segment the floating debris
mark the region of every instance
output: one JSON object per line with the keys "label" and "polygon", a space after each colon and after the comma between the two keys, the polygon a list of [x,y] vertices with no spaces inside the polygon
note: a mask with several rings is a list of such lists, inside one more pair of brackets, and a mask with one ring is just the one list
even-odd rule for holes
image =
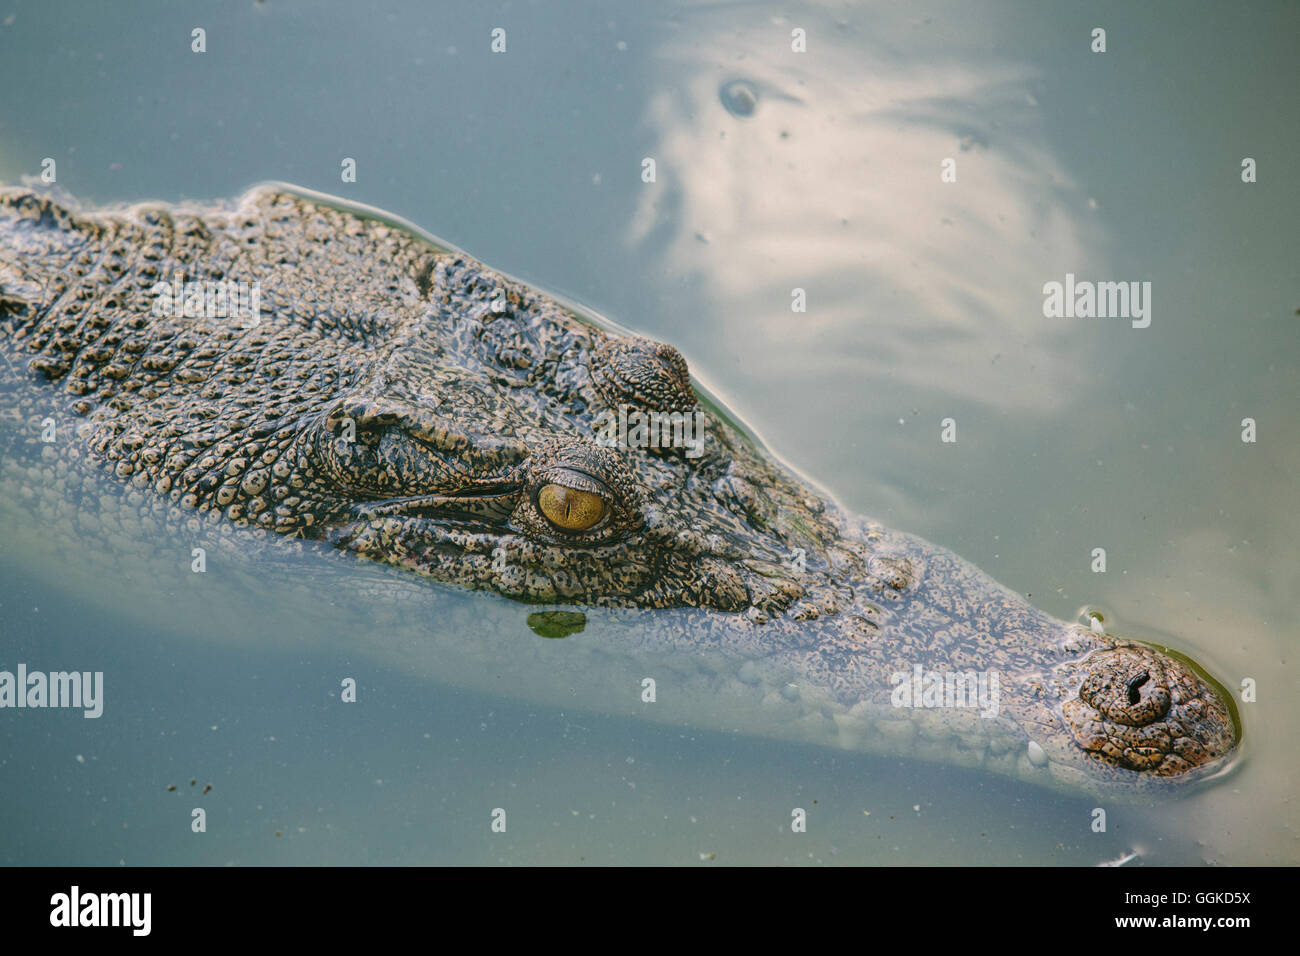
{"label": "floating debris", "polygon": [[1138,853],[1130,851],[1126,854],[1122,855],[1114,860],[1106,861],[1097,864],[1098,867],[1117,867],[1125,865],[1131,861],[1138,858]]}
{"label": "floating debris", "polygon": [[528,626],[540,637],[551,639],[563,638],[584,630],[586,623],[586,616],[583,612],[563,611],[546,611],[529,614],[527,620]]}

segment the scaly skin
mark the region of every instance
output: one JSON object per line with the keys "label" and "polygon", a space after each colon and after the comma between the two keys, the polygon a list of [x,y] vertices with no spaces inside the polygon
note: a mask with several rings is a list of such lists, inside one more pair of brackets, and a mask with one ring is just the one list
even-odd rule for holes
{"label": "scaly skin", "polygon": [[[229,207],[181,208],[153,204],[89,213],[29,190],[0,191],[0,408],[7,422],[3,451],[11,466],[65,476],[104,472],[129,485],[141,511],[176,513],[247,534],[319,541],[453,584],[538,603],[695,610],[673,643],[760,648],[762,663],[742,668],[736,679],[768,690],[800,685],[849,741],[864,734],[901,734],[899,718],[948,734],[934,712],[891,709],[892,676],[913,671],[998,671],[1001,683],[1000,736],[1021,742],[1016,771],[1029,778],[1044,767],[1066,785],[1109,791],[1200,779],[1221,768],[1237,743],[1229,705],[1193,668],[1166,653],[1051,619],[949,552],[851,515],[790,474],[727,419],[698,405],[683,358],[669,346],[606,332],[537,292],[378,214],[275,185],[251,191]],[[599,417],[620,407],[700,415],[706,438],[698,458],[674,448],[612,447],[597,442]],[[257,321],[156,314],[157,287],[180,272],[184,278],[258,283],[261,306]],[[73,441],[41,443],[39,422],[53,408],[78,421]],[[951,733],[991,759],[996,749],[978,718]]]}

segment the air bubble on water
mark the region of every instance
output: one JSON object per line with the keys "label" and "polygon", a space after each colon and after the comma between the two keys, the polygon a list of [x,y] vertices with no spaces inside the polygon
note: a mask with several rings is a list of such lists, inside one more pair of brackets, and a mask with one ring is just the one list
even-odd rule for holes
{"label": "air bubble on water", "polygon": [[1106,619],[1102,611],[1092,606],[1086,606],[1078,612],[1077,621],[1086,626],[1094,633],[1102,636],[1106,634],[1105,624]]}
{"label": "air bubble on water", "polygon": [[758,91],[749,83],[742,80],[735,80],[724,85],[720,91],[721,102],[728,112],[737,117],[748,117],[754,114],[758,100]]}

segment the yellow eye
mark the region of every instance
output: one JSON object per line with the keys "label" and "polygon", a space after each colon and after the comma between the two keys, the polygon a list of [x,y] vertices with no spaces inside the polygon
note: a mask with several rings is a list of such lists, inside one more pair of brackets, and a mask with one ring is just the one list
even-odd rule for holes
{"label": "yellow eye", "polygon": [[597,524],[604,516],[607,510],[607,503],[600,495],[551,483],[543,486],[538,494],[537,505],[547,519],[560,528],[571,531],[585,531]]}

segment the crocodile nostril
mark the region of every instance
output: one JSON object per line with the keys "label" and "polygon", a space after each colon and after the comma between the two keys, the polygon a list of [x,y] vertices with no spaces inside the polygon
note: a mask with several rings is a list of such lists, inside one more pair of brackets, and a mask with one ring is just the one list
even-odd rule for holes
{"label": "crocodile nostril", "polygon": [[1146,654],[1136,661],[1137,654],[1125,648],[1097,655],[1088,675],[1080,687],[1078,695],[1083,702],[1094,708],[1103,719],[1132,727],[1146,726],[1164,718],[1172,702],[1163,668]]}
{"label": "crocodile nostril", "polygon": [[1150,678],[1149,672],[1144,670],[1139,674],[1129,680],[1127,684],[1128,699],[1129,705],[1137,705],[1140,700],[1139,688],[1147,682]]}
{"label": "crocodile nostril", "polygon": [[1062,704],[1062,714],[1078,748],[1106,764],[1163,777],[1176,776],[1208,764],[1230,752],[1236,737],[1235,722],[1225,698],[1189,665],[1153,649],[1135,645],[1122,645],[1090,654],[1084,661],[1086,672],[1076,697]]}

